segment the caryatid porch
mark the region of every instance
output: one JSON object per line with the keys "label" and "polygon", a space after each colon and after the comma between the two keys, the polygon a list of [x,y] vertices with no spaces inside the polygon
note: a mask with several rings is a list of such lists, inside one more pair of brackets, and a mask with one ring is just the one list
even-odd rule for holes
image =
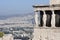
{"label": "caryatid porch", "polygon": [[[59,27],[60,27],[60,5],[35,5],[33,6],[35,15],[34,14],[35,20],[35,27],[43,27],[41,26],[45,27],[47,26],[48,27],[56,27],[54,26]],[[40,24],[38,24],[39,20],[38,22],[38,13],[36,12],[40,12]]]}
{"label": "caryatid porch", "polygon": [[[33,35],[35,36],[33,38],[32,40],[60,40],[60,0],[49,0],[49,5],[35,5],[33,7],[34,8],[34,13],[35,15],[34,15],[34,18],[35,18],[35,26],[34,26],[35,28],[34,29]],[[38,12],[40,12],[40,16],[38,15]],[[38,18],[40,18],[40,20]],[[39,22],[40,21],[40,22]]]}

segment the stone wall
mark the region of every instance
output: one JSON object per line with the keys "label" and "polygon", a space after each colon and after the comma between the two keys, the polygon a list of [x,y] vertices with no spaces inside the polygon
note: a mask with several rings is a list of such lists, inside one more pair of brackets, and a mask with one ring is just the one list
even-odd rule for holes
{"label": "stone wall", "polygon": [[33,32],[34,37],[33,40],[60,40],[60,29],[58,28],[34,28],[34,34]]}
{"label": "stone wall", "polygon": [[60,4],[60,0],[50,0],[50,5],[55,4]]}

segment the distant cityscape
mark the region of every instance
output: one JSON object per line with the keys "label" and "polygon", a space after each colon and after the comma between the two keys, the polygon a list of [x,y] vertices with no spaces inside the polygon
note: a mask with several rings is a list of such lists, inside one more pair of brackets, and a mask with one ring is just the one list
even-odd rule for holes
{"label": "distant cityscape", "polygon": [[0,32],[3,32],[5,34],[12,34],[14,37],[14,39],[21,39],[25,37],[29,39],[32,39],[33,35],[32,34],[34,30],[33,31],[33,26],[34,22],[33,15],[29,14],[26,15],[28,16],[16,16],[7,18],[3,20],[4,19],[0,20]]}

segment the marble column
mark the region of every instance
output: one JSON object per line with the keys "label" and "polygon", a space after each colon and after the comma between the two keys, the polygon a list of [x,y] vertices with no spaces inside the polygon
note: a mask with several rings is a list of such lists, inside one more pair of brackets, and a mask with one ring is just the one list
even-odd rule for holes
{"label": "marble column", "polygon": [[34,14],[35,22],[35,27],[38,27],[38,13],[37,12],[39,11],[35,11],[35,16]]}
{"label": "marble column", "polygon": [[43,19],[43,23],[44,21],[43,27],[46,27],[46,15],[45,11],[42,12],[44,12]]}
{"label": "marble column", "polygon": [[53,10],[52,11],[52,22],[51,20],[52,27],[55,27],[55,14]]}

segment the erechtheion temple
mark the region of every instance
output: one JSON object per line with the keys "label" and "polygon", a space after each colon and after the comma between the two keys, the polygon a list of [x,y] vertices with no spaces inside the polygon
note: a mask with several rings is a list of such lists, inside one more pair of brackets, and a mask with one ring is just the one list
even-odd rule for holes
{"label": "erechtheion temple", "polygon": [[[60,40],[60,0],[49,0],[49,4],[47,5],[33,5],[34,13],[35,22],[34,27],[34,33],[33,34],[34,36],[32,40]],[[39,15],[38,13],[39,11]],[[39,20],[39,18],[40,18],[40,19]]]}

